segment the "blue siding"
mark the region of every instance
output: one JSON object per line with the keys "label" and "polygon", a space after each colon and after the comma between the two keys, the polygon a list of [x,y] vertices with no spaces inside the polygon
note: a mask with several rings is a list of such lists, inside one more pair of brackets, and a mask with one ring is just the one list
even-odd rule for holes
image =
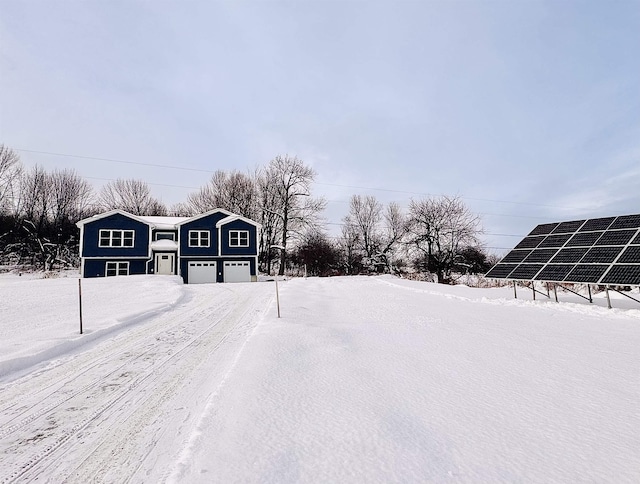
{"label": "blue siding", "polygon": [[[83,250],[82,257],[112,257],[116,258],[139,257],[143,257],[148,256],[149,250],[149,225],[119,214],[112,215],[84,225],[83,244]],[[130,248],[102,248],[98,246],[99,242],[99,229],[130,230],[135,230],[134,243],[134,247]]]}
{"label": "blue siding", "polygon": [[142,274],[146,274],[146,260],[137,259],[131,260],[114,258],[114,259],[104,259],[97,260],[93,259],[89,259],[85,261],[83,277],[87,278],[94,277],[105,277],[106,269],[106,262],[123,261],[129,262],[129,275]]}
{"label": "blue siding", "polygon": [[[236,220],[226,224],[221,227],[222,251],[222,255],[257,255],[258,250],[257,247],[257,228],[253,225],[241,220]],[[247,230],[249,233],[249,247],[229,247],[229,232],[232,230]]]}
{"label": "blue siding", "polygon": [[[223,213],[218,212],[185,224],[180,227],[180,246],[181,256],[218,256],[218,241],[216,223],[227,216]],[[210,233],[210,247],[189,247],[189,230],[208,230]]]}

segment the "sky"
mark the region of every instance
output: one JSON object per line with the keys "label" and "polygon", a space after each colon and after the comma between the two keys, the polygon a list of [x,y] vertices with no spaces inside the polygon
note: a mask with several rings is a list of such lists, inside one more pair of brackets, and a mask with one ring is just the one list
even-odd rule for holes
{"label": "sky", "polygon": [[39,164],[47,169],[74,169],[97,188],[118,177],[146,180],[155,196],[168,205],[183,201],[207,181],[214,170],[250,171],[282,153],[298,157],[317,171],[314,193],[329,200],[325,216],[331,233],[336,235],[352,194],[374,195],[385,204],[394,200],[406,208],[410,200],[435,195],[459,196],[482,220],[485,246],[492,252],[503,254],[539,223],[640,212],[640,1],[380,1],[376,0],[226,1],[0,1],[0,142],[16,150],[26,168]]}

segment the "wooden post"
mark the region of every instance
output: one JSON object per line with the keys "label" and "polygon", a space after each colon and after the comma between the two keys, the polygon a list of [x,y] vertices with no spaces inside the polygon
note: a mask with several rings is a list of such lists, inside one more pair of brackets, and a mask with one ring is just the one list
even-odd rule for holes
{"label": "wooden post", "polygon": [[609,290],[608,286],[605,286],[606,297],[607,299],[608,309],[612,309],[609,292]]}
{"label": "wooden post", "polygon": [[277,310],[277,317],[279,318],[281,317],[280,312],[279,296],[278,285],[278,276],[276,271],[275,276],[275,284],[276,290]]}
{"label": "wooden post", "polygon": [[82,288],[81,284],[82,278],[81,278],[77,281],[79,282],[78,286],[79,292],[79,312],[80,330],[80,334],[83,334],[83,317],[82,312],[83,314],[82,307]]}

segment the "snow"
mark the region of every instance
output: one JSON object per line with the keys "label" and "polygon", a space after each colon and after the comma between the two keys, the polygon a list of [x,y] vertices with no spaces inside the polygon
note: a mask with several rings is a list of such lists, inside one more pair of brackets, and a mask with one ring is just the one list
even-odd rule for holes
{"label": "snow", "polygon": [[[570,294],[560,294],[561,304],[546,300],[531,301],[531,294],[521,288],[515,300],[511,288],[481,289],[408,281],[390,277],[315,278],[280,281],[281,320],[276,317],[273,282],[185,286],[175,277],[137,276],[83,281],[93,331],[103,336],[87,343],[76,331],[77,279],[19,281],[17,277],[0,277],[0,356],[5,369],[0,388],[0,483],[42,478],[54,482],[411,482],[636,482],[640,472],[640,373],[640,305],[614,294],[616,309],[608,310],[600,293],[591,305]],[[27,354],[40,365],[16,372],[7,363]],[[52,358],[50,350],[73,341],[72,349]],[[42,328],[16,332],[37,322]]]}

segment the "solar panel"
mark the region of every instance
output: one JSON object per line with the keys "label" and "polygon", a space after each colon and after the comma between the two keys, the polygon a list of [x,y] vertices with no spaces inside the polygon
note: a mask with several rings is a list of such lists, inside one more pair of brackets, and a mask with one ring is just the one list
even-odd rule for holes
{"label": "solar panel", "polygon": [[628,246],[617,261],[619,263],[638,263],[640,260],[640,246]]}
{"label": "solar panel", "polygon": [[538,246],[544,239],[545,237],[543,236],[541,237],[527,237],[521,241],[518,245],[516,245],[515,249],[534,248]]}
{"label": "solar panel", "polygon": [[626,245],[631,239],[635,234],[636,230],[608,230],[594,243],[599,246],[603,245]]}
{"label": "solar panel", "polygon": [[506,255],[502,260],[503,263],[518,263],[523,261],[532,251],[530,250],[513,250]]}
{"label": "solar panel", "polygon": [[558,249],[536,249],[529,254],[523,262],[530,263],[543,263],[547,262],[554,256]]}
{"label": "solar panel", "polygon": [[580,220],[576,221],[563,222],[559,224],[555,228],[552,233],[554,234],[567,233],[574,233],[581,227],[585,220]]}
{"label": "solar panel", "polygon": [[588,251],[586,255],[580,261],[582,264],[587,263],[612,263],[620,253],[624,247],[594,247]]}
{"label": "solar panel", "polygon": [[589,232],[587,233],[577,233],[568,241],[566,245],[567,247],[574,246],[584,246],[588,247],[593,245],[600,237],[604,232]]}
{"label": "solar panel", "polygon": [[598,265],[593,264],[585,265],[580,264],[576,266],[567,276],[564,280],[565,282],[586,283],[597,283],[609,266],[604,264]]}
{"label": "solar panel", "polygon": [[582,232],[598,230],[604,230],[608,228],[615,219],[615,217],[608,217],[606,218],[590,219],[577,231]]}
{"label": "solar panel", "polygon": [[606,284],[633,285],[640,285],[640,265],[630,265],[614,264],[603,278],[601,283]]}
{"label": "solar panel", "polygon": [[537,273],[543,268],[544,264],[526,264],[522,263],[509,275],[509,279],[524,280],[532,280]]}
{"label": "solar panel", "polygon": [[575,266],[571,264],[548,264],[536,275],[535,279],[540,280],[554,282],[562,282]]}
{"label": "solar panel", "polygon": [[572,234],[563,234],[561,235],[550,235],[545,238],[539,245],[540,248],[547,247],[561,247],[571,238]]}
{"label": "solar panel", "polygon": [[610,217],[541,224],[537,226],[523,239],[495,266],[487,273],[485,277],[515,280],[533,280],[558,282],[619,285],[640,285],[640,214]]}
{"label": "solar panel", "polygon": [[490,270],[484,277],[500,279],[503,278],[507,278],[512,271],[516,268],[518,264],[505,264],[499,263]]}
{"label": "solar panel", "polygon": [[529,234],[529,236],[538,235],[545,235],[551,233],[556,226],[560,224],[556,223],[551,223],[549,224],[542,224],[535,227]]}
{"label": "solar panel", "polygon": [[551,261],[553,263],[576,263],[580,261],[584,255],[589,249],[585,247],[581,247],[579,248],[566,248],[559,251],[556,255]]}
{"label": "solar panel", "polygon": [[611,229],[634,228],[640,227],[640,215],[629,215],[627,216],[622,216],[618,217],[615,221],[609,228]]}

